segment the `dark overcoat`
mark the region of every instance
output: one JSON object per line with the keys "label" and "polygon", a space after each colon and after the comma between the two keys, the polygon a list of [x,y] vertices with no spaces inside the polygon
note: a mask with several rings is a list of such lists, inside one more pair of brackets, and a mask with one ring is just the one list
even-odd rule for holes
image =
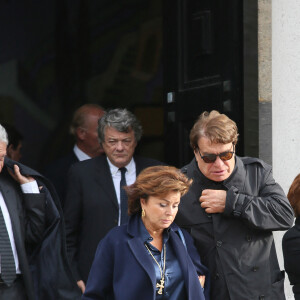
{"label": "dark overcoat", "polygon": [[[251,158],[242,158],[235,156],[236,162],[232,175],[223,182],[214,182],[206,178],[200,171],[194,158],[190,164],[183,168],[183,172],[190,178],[195,179],[189,191],[182,199],[175,222],[189,231],[193,237],[203,263],[207,266],[211,274],[212,281],[211,286],[211,300],[281,300],[285,299],[283,286],[284,282],[284,272],[279,269],[272,231],[289,229],[293,223],[293,211],[282,189],[273,179],[271,167],[259,159]],[[221,189],[227,191],[225,211],[223,213],[207,214],[200,204],[199,199],[203,189]]]}
{"label": "dark overcoat", "polygon": [[[85,293],[81,300],[142,300],[156,300],[156,276],[152,258],[148,254],[143,241],[139,234],[139,217],[136,215],[130,218],[129,223],[113,229],[105,237],[99,244],[89,276]],[[192,238],[183,230],[186,247],[177,233],[179,227],[174,224],[170,226],[169,240],[171,245],[179,262],[183,274],[188,300],[209,300],[209,279],[207,270],[201,263],[200,258],[193,244]],[[205,286],[207,298],[204,295],[197,274],[206,275],[206,282]]]}
{"label": "dark overcoat", "polygon": [[[28,243],[25,235],[24,228],[30,215],[26,215],[32,198],[27,201],[23,204],[23,197],[26,201],[26,194],[22,195],[19,184],[12,179],[9,174],[1,173],[5,178],[5,182],[3,182],[4,196],[14,201],[7,202],[12,223],[16,246],[24,281],[29,300],[73,300],[80,299],[80,293],[73,276],[67,258],[65,236],[62,213],[60,202],[53,186],[45,177],[30,168],[12,160],[5,158],[5,167],[12,169],[14,164],[18,165],[22,174],[34,177],[37,182],[39,187],[42,187],[41,192],[45,198],[42,204],[46,203],[45,210],[45,222],[42,237],[38,244]],[[33,194],[36,199],[40,194]],[[21,207],[25,205],[25,210]]]}
{"label": "dark overcoat", "polygon": [[289,278],[290,284],[293,285],[293,289],[295,300],[300,300],[300,217],[297,217],[295,224],[292,228],[287,231],[283,237],[282,242],[283,253],[284,259],[284,266]]}

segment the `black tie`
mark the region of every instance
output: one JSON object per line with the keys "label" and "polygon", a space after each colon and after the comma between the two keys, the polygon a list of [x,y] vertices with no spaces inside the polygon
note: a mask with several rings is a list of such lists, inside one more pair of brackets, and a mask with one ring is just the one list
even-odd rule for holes
{"label": "black tie", "polygon": [[0,252],[1,258],[0,256],[1,272],[1,279],[9,286],[13,283],[16,277],[16,272],[15,263],[12,250],[10,241],[6,226],[2,212],[1,207],[0,209]]}
{"label": "black tie", "polygon": [[121,214],[121,224],[127,223],[128,219],[128,206],[127,202],[128,200],[127,195],[123,187],[127,185],[126,182],[125,174],[127,170],[125,167],[119,169],[121,173],[120,188],[120,196]]}

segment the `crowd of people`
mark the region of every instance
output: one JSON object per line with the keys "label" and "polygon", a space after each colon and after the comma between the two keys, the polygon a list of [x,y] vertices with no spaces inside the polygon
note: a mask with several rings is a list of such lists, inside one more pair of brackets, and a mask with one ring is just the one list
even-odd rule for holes
{"label": "crowd of people", "polygon": [[0,299],[55,300],[97,299],[126,300],[284,300],[284,271],[280,270],[272,231],[288,230],[283,239],[283,250],[286,270],[293,288],[295,299],[300,300],[300,269],[297,263],[300,258],[300,173],[295,179],[287,196],[273,177],[271,166],[257,158],[237,156],[238,130],[236,123],[227,116],[216,111],[203,112],[196,121],[190,133],[190,143],[194,156],[191,162],[179,169],[160,161],[135,155],[135,150],[142,136],[142,128],[135,115],[126,109],[117,108],[106,111],[98,105],[86,104],[75,111],[71,126],[71,132],[75,138],[73,152],[48,166],[43,175],[19,163],[17,159],[9,158],[9,132],[0,124]]}

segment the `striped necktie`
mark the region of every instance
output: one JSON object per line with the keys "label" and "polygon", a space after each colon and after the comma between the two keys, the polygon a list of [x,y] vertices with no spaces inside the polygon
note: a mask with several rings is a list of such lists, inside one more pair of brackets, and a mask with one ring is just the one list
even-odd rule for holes
{"label": "striped necktie", "polygon": [[11,244],[4,219],[1,208],[0,209],[0,251],[1,279],[9,286],[13,283],[16,277],[16,269]]}

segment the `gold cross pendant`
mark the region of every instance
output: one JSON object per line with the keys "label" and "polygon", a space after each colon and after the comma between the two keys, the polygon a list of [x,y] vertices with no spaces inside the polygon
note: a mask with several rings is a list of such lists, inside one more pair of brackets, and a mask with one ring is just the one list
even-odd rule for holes
{"label": "gold cross pendant", "polygon": [[158,282],[156,285],[157,289],[158,287],[159,289],[157,293],[161,295],[162,293],[162,291],[164,287],[164,279],[161,279],[160,281],[160,285]]}

